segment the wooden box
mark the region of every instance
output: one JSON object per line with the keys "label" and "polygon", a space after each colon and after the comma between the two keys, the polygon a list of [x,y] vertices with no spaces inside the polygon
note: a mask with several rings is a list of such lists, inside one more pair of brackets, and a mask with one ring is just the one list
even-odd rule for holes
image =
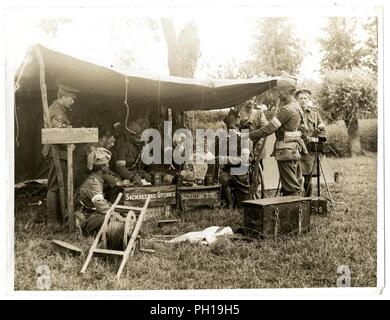
{"label": "wooden box", "polygon": [[148,186],[132,187],[124,188],[123,193],[123,199],[125,205],[134,206],[143,206],[148,196],[150,195],[151,199],[148,207],[164,207],[174,205],[176,204],[176,185],[162,185],[160,186]]}
{"label": "wooden box", "polygon": [[187,210],[199,208],[204,207],[209,207],[216,208],[220,206],[221,194],[221,188],[219,184],[208,186],[192,186],[194,187],[178,186],[177,189],[177,209],[182,212],[187,212]]}
{"label": "wooden box", "polygon": [[288,196],[284,197],[268,198],[256,200],[243,201],[244,211],[244,230],[246,235],[255,238],[262,238],[272,237],[276,238],[281,234],[285,235],[298,234],[309,230],[310,224],[311,198],[294,196]]}
{"label": "wooden box", "polygon": [[327,214],[328,210],[328,208],[327,204],[328,200],[325,198],[324,197],[312,196],[311,199],[311,213],[314,214]]}

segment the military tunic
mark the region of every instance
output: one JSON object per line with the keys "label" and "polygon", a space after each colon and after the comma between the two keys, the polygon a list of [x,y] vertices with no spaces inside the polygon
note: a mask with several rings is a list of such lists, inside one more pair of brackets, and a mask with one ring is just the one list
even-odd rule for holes
{"label": "military tunic", "polygon": [[[327,132],[317,107],[309,107],[303,110],[306,130],[303,134],[304,141],[310,137],[326,137]],[[309,153],[305,154],[307,155],[302,155],[300,163],[303,175],[310,175],[311,171],[313,170],[312,176],[317,176],[317,172],[315,163],[315,158]]]}
{"label": "military tunic", "polygon": [[[301,191],[302,177],[299,161],[301,149],[301,143],[298,138],[296,142],[285,142],[285,132],[297,132],[303,121],[303,112],[299,105],[293,100],[289,100],[281,107],[280,107],[275,117],[264,127],[250,132],[249,135],[250,139],[256,141],[256,140],[269,135],[275,132],[276,140],[274,151],[278,166],[283,195],[297,195]],[[286,158],[282,158],[283,154]]]}
{"label": "military tunic", "polygon": [[[249,173],[251,157],[252,152],[253,148],[250,140],[248,147],[243,148],[242,149],[238,140],[237,147],[237,155],[219,156],[219,163],[224,165],[219,180],[221,184],[224,194],[230,208],[233,205],[231,197],[231,192],[230,187],[234,188],[236,196],[237,204],[238,208],[241,208],[241,204],[243,200],[248,200],[250,196],[250,177]],[[236,172],[232,170],[237,170]]]}
{"label": "military tunic", "polygon": [[[86,144],[83,144],[78,147],[75,157],[75,183],[76,189],[81,186],[81,185],[89,175],[90,171],[87,168],[87,162],[88,154],[95,148],[100,147],[99,143],[90,143]],[[115,173],[111,171],[108,167],[103,167],[103,177],[105,184],[112,188],[116,186],[117,182],[121,182],[121,179],[115,175]]]}
{"label": "military tunic", "polygon": [[[250,109],[250,113],[247,114],[241,110],[231,109],[226,119],[228,129],[247,129],[251,131],[261,128],[268,124],[268,122],[263,111],[255,109]],[[254,153],[254,158],[258,158],[262,159],[266,157],[265,156],[266,151],[267,150],[263,149],[260,155],[259,151],[262,146],[263,141],[257,141],[253,148],[252,152]]]}
{"label": "military tunic", "polygon": [[[44,145],[42,152],[43,156],[48,159],[49,170],[48,175],[47,209],[48,220],[54,222],[54,221],[61,222],[59,200],[59,186],[57,178],[57,174],[54,162],[50,148],[50,145]],[[49,117],[52,128],[64,128],[70,126],[70,121],[65,107],[56,100],[49,106]],[[65,187],[67,182],[67,149],[66,145],[57,145],[58,154]]]}
{"label": "military tunic", "polygon": [[94,210],[94,212],[88,216],[85,222],[80,226],[86,233],[91,235],[99,230],[104,221],[105,214],[111,208],[111,203],[104,198],[103,192],[104,180],[102,175],[96,172],[92,172],[83,183],[80,188],[78,197],[78,201],[84,206],[84,209]]}
{"label": "military tunic", "polygon": [[121,178],[129,180],[133,183],[137,184],[141,184],[141,178],[149,181],[151,178],[149,174],[139,166],[142,165],[141,158],[140,160],[142,149],[133,141],[126,141],[128,142],[123,142],[118,146],[116,154],[116,172]]}

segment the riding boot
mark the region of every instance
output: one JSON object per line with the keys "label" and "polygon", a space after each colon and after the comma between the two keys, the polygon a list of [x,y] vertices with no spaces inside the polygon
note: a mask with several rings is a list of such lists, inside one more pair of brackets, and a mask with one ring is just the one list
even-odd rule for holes
{"label": "riding boot", "polygon": [[227,187],[223,188],[225,198],[226,198],[228,209],[233,209],[233,202],[232,195],[230,187],[226,186]]}
{"label": "riding boot", "polygon": [[48,190],[46,202],[47,202],[47,223],[56,224],[60,223],[60,221],[58,215],[58,209],[59,205],[58,196],[58,192],[52,190]]}

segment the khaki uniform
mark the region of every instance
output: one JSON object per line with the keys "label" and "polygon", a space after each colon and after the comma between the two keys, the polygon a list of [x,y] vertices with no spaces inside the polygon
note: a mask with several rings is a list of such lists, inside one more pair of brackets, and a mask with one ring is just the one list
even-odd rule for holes
{"label": "khaki uniform", "polygon": [[[240,110],[231,109],[226,119],[226,124],[227,122],[228,129],[241,129],[239,130],[247,129],[250,131],[261,128],[268,124],[268,122],[263,111],[256,109],[251,109],[250,115],[242,113]],[[263,141],[258,141],[253,148],[254,158],[258,158],[262,159],[265,158],[265,154],[266,150],[264,148],[260,155],[258,153]]]}
{"label": "khaki uniform", "polygon": [[137,184],[141,184],[141,178],[145,179],[149,182],[151,179],[150,174],[143,170],[141,159],[141,155],[142,149],[135,142],[131,141],[126,141],[128,142],[123,142],[118,146],[116,154],[116,173],[123,179],[130,180],[130,182]]}
{"label": "khaki uniform", "polygon": [[[96,143],[90,143],[86,144],[80,145],[77,150],[75,157],[75,186],[77,190],[86,179],[90,175],[90,171],[87,168],[87,160],[88,154],[92,151],[94,147],[101,147]],[[116,186],[117,182],[122,180],[114,174],[109,168],[104,167],[103,178],[105,184],[112,188]]]}
{"label": "khaki uniform", "polygon": [[[238,146],[237,151],[237,156],[220,156],[219,161],[227,164],[223,166],[223,171],[219,178],[225,198],[226,198],[229,208],[232,208],[233,204],[233,201],[231,197],[231,188],[235,188],[236,201],[237,207],[241,208],[242,201],[248,200],[250,196],[250,173],[249,175],[252,146],[251,143],[248,149],[243,149]],[[240,169],[247,173],[244,174],[232,174],[232,168],[237,167],[241,165]]]}
{"label": "khaki uniform", "polygon": [[[43,156],[48,159],[49,165],[48,181],[47,204],[47,210],[48,220],[52,222],[61,222],[62,218],[60,214],[59,187],[54,161],[50,149],[50,145],[44,145],[42,152]],[[49,117],[52,128],[63,128],[68,126],[71,124],[65,107],[56,100],[49,106]],[[66,145],[57,145],[57,148],[65,187],[67,182],[67,149]]]}
{"label": "khaki uniform", "polygon": [[280,107],[275,117],[264,127],[250,132],[249,137],[255,141],[271,134],[275,132],[276,140],[274,151],[276,160],[277,160],[283,195],[298,195],[302,188],[301,189],[302,176],[299,164],[300,154],[302,150],[302,140],[298,137],[293,141],[287,141],[285,138],[285,133],[290,134],[298,133],[300,127],[303,122],[303,111],[295,100],[285,101],[285,105]]}
{"label": "khaki uniform", "polygon": [[83,204],[83,212],[86,217],[86,221],[82,223],[81,227],[84,232],[91,235],[99,231],[100,228],[104,221],[105,214],[111,208],[111,203],[104,198],[103,191],[104,181],[103,176],[97,173],[93,172],[87,178],[83,183],[80,188],[78,198],[79,203]]}
{"label": "khaki uniform", "polygon": [[[307,129],[303,132],[304,142],[307,138],[316,137],[326,137],[326,129],[321,117],[319,111],[317,107],[310,107],[303,110],[304,116],[305,128]],[[312,177],[317,176],[317,169],[315,161],[315,157],[309,153],[301,156],[300,164],[303,176],[305,181],[304,182],[305,196],[311,196],[312,190],[310,175],[312,172]]]}

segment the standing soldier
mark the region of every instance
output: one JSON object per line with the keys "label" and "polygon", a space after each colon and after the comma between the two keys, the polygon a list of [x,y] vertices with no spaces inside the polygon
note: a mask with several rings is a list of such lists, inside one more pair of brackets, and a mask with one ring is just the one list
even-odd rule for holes
{"label": "standing soldier", "polygon": [[[268,122],[263,112],[264,111],[254,109],[255,104],[253,100],[250,100],[235,108],[230,110],[225,120],[226,125],[228,130],[232,129],[236,129],[240,130],[244,129],[253,130],[264,127]],[[227,165],[224,166],[224,171],[219,178],[224,196],[227,202],[228,208],[233,208],[233,201],[231,191],[231,187],[235,189],[236,198],[238,207],[241,207],[242,201],[250,199],[250,183],[251,179],[249,171],[248,173],[241,175],[231,175],[230,170],[232,166],[232,160],[238,160],[231,157],[227,157]],[[257,146],[261,146],[262,142],[258,141],[254,148],[251,143],[249,150],[238,148],[237,153],[242,155],[247,153],[247,161],[254,160],[250,157],[254,152],[253,156],[261,158],[261,154],[256,154],[256,151],[261,149]]]}
{"label": "standing soldier", "polygon": [[[71,123],[69,118],[69,114],[75,101],[78,90],[60,84],[57,93],[57,98],[49,107],[49,117],[52,128],[64,128],[71,127]],[[59,190],[59,186],[53,157],[50,151],[50,145],[45,145],[42,151],[44,157],[48,158],[49,166],[47,200],[47,222],[54,224],[59,224],[64,223],[60,214]],[[65,185],[66,185],[67,171],[67,149],[66,145],[58,145],[58,156]]]}
{"label": "standing soldier", "polygon": [[302,141],[300,128],[303,123],[303,111],[294,99],[294,93],[296,89],[296,79],[291,77],[284,77],[277,80],[277,87],[278,95],[280,100],[279,105],[279,109],[276,115],[267,125],[262,128],[250,131],[249,138],[254,141],[267,136],[275,132],[276,137],[276,141],[274,149],[275,158],[277,161],[283,196],[292,195],[300,195],[302,178],[299,163],[301,152],[306,153],[307,152]]}
{"label": "standing soldier", "polygon": [[[326,139],[326,135],[327,135],[325,126],[320,115],[318,107],[314,105],[311,99],[311,92],[307,89],[300,89],[295,92],[295,97],[303,110],[306,131],[303,131],[303,137],[306,142],[311,138],[321,138]],[[317,172],[315,163],[315,159],[310,153],[306,153],[308,154],[302,155],[300,163],[304,180],[304,184],[305,196],[310,197],[312,194],[312,188],[311,177],[316,177],[318,173]]]}

